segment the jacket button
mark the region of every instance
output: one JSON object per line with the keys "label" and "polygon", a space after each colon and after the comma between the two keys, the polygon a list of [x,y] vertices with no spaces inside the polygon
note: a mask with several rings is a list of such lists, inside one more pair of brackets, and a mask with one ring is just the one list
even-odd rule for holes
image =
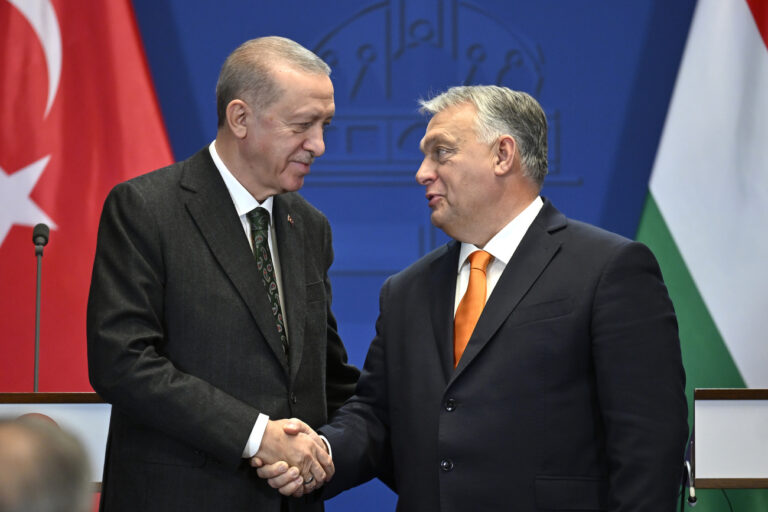
{"label": "jacket button", "polygon": [[456,400],[452,398],[450,398],[446,401],[445,406],[445,410],[449,412],[455,411],[456,407]]}
{"label": "jacket button", "polygon": [[443,459],[440,464],[441,469],[445,472],[447,472],[451,471],[454,467],[454,466],[453,462],[449,459]]}
{"label": "jacket button", "polygon": [[296,404],[297,402],[296,394],[292,393],[290,395],[290,401],[292,404]]}

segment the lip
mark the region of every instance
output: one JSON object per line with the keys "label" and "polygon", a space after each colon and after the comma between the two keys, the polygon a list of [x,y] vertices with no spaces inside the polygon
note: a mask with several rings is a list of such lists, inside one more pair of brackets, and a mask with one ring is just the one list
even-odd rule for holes
{"label": "lip", "polygon": [[443,195],[435,193],[429,192],[425,194],[426,199],[428,200],[428,204],[430,208],[432,208],[437,205],[440,199],[444,197]]}
{"label": "lip", "polygon": [[303,170],[304,174],[309,174],[310,172],[310,164],[308,163],[297,161],[292,161],[290,162],[297,165]]}

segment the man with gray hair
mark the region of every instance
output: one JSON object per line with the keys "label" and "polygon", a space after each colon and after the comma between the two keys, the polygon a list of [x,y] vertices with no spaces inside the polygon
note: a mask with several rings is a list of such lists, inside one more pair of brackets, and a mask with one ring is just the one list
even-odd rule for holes
{"label": "man with gray hair", "polygon": [[[420,145],[424,158],[415,178],[424,188],[433,223],[454,239],[387,280],[382,289],[376,332],[354,397],[340,409],[329,425],[320,428],[332,446],[337,474],[324,490],[328,497],[376,476],[386,478],[399,495],[398,511],[423,512],[583,510],[673,512],[677,498],[687,432],[687,409],[676,317],[655,258],[646,246],[566,217],[539,194],[547,171],[547,134],[545,113],[530,95],[500,86],[456,87],[422,104],[422,111],[432,116]],[[304,492],[280,473],[285,465],[272,464],[258,470],[285,494]]]}
{"label": "man with gray hair", "polygon": [[88,512],[91,507],[90,470],[86,453],[81,443],[72,435],[62,430],[51,421],[31,416],[27,416],[16,419],[0,419],[0,512]]}
{"label": "man with gray hair", "polygon": [[360,371],[349,365],[331,309],[331,288],[327,273],[334,257],[328,220],[298,194],[314,160],[325,152],[323,133],[334,114],[334,96],[329,67],[313,53],[291,40],[266,36],[243,43],[224,62],[216,88],[218,128],[214,142],[186,160],[117,185],[107,196],[101,219],[88,306],[87,336],[90,380],[94,388],[112,407],[102,495],[102,511],[222,510],[295,511],[323,510],[322,501],[314,496],[291,504],[258,477],[248,462],[254,455],[268,462],[287,460],[296,468],[290,473],[308,494],[329,479],[335,469],[323,443],[313,432],[295,438],[284,435],[282,426],[289,421],[305,427],[321,425],[352,393]]}

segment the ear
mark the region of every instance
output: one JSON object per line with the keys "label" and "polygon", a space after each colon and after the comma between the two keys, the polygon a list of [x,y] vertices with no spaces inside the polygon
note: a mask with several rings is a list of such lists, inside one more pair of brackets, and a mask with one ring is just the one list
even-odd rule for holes
{"label": "ear", "polygon": [[498,140],[495,148],[494,163],[494,173],[498,176],[508,175],[513,170],[517,152],[517,145],[515,139],[509,135],[502,135]]}
{"label": "ear", "polygon": [[242,139],[247,135],[247,119],[251,114],[250,108],[248,106],[245,102],[239,99],[234,99],[226,106],[226,122],[229,129],[237,138]]}

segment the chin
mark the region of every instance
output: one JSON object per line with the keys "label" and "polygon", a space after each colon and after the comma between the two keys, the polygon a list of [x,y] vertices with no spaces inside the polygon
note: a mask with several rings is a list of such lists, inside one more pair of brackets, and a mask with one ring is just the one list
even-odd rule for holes
{"label": "chin", "polygon": [[442,231],[447,235],[452,238],[459,241],[464,241],[459,238],[459,232],[457,232],[455,224],[451,224],[450,219],[436,211],[433,211],[430,218],[432,225]]}
{"label": "chin", "polygon": [[303,187],[304,182],[304,178],[300,177],[291,182],[285,189],[286,192],[295,192],[299,190]]}
{"label": "chin", "polygon": [[432,224],[436,227],[444,231],[445,231],[444,226],[444,219],[442,219],[440,215],[437,211],[433,211],[431,214],[430,219]]}

